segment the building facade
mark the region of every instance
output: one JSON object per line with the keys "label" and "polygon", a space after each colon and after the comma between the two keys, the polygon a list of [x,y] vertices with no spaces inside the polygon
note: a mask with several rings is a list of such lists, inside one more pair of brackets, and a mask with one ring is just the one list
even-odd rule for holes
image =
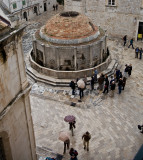
{"label": "building facade", "polygon": [[96,25],[100,25],[102,28],[106,29],[109,35],[116,37],[124,37],[122,36],[127,35],[131,38],[138,39],[142,39],[143,29],[143,0],[135,0],[137,1],[132,0],[126,1],[128,0],[65,0],[65,10],[67,10],[78,11],[87,15]]}
{"label": "building facade", "polygon": [[51,0],[53,1],[49,0],[1,0],[1,2],[0,2],[3,7],[4,8],[10,12],[11,14],[16,15],[19,19],[20,21],[24,20],[28,21],[29,20],[35,16],[37,16],[42,13],[52,9],[54,3],[55,4],[56,4],[56,0]]}
{"label": "building facade", "polygon": [[29,96],[30,88],[31,88],[27,80],[25,69],[23,52],[22,51],[22,36],[24,27],[17,29],[11,29],[10,23],[7,19],[0,17],[0,160],[36,160],[36,151],[35,138],[33,128],[33,124],[31,114],[31,110]]}

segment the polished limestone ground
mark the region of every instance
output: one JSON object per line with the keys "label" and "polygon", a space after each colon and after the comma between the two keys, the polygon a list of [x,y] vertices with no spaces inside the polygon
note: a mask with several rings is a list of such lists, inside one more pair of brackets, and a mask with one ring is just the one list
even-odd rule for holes
{"label": "polished limestone ground", "polygon": [[[78,157],[79,160],[132,160],[138,150],[143,143],[143,134],[140,133],[137,127],[138,124],[142,124],[143,120],[143,60],[135,59],[134,51],[133,49],[123,48],[120,40],[109,40],[108,43],[109,48],[112,55],[112,58],[117,60],[119,64],[119,68],[123,71],[126,64],[132,64],[133,70],[131,77],[127,78],[127,83],[124,91],[119,96],[117,86],[114,97],[110,97],[110,92],[104,95],[96,90],[90,92],[90,86],[88,86],[83,99],[81,103],[78,102],[79,97],[77,94],[73,99],[71,96],[71,88],[55,88],[42,84],[37,84],[32,83],[33,85],[30,98],[32,107],[32,114],[34,126],[37,147],[43,149],[43,151],[37,153],[42,156],[41,158],[56,153],[63,154],[63,141],[58,140],[59,132],[63,130],[70,133],[71,146],[77,150],[79,154]],[[68,123],[64,122],[64,117],[70,114],[74,115],[76,118],[76,128],[74,131],[74,135],[72,138],[69,128]],[[92,137],[90,143],[90,148],[88,152],[83,149],[83,145],[81,137],[86,130],[90,132]],[[66,160],[70,160],[69,155],[67,150],[67,152],[62,159]],[[70,106],[71,102],[75,102],[76,106],[74,107]],[[140,46],[143,44],[138,42],[135,46]],[[94,87],[97,88],[97,85]]]}

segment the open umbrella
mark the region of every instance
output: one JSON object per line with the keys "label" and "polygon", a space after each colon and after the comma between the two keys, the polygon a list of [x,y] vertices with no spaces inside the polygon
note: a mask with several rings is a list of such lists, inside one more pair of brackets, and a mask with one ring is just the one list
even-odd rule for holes
{"label": "open umbrella", "polygon": [[64,142],[69,139],[70,136],[69,135],[67,132],[60,132],[59,136],[59,140],[60,140]]}
{"label": "open umbrella", "polygon": [[72,122],[75,121],[75,117],[73,115],[69,115],[65,117],[64,120],[64,121],[68,122]]}
{"label": "open umbrella", "polygon": [[81,78],[80,81],[79,79],[77,83],[78,87],[79,88],[84,89],[85,87],[85,83]]}

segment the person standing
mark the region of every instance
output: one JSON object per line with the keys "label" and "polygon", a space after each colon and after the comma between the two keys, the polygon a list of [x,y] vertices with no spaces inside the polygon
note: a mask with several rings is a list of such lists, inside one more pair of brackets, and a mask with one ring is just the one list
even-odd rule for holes
{"label": "person standing", "polygon": [[55,7],[56,9],[57,11],[58,9],[58,5],[57,3]]}
{"label": "person standing", "polygon": [[128,74],[130,77],[132,70],[132,65],[131,63],[128,67]]}
{"label": "person standing", "polygon": [[98,71],[96,69],[94,72],[94,81],[97,82],[97,77]]}
{"label": "person standing", "polygon": [[98,79],[99,90],[102,91],[103,89],[104,81],[104,77],[103,72]]}
{"label": "person standing", "polygon": [[84,133],[82,137],[83,141],[84,149],[88,149],[86,150],[89,151],[89,141],[91,138],[91,136],[89,132],[87,131],[85,134]]}
{"label": "person standing", "polygon": [[94,90],[94,77],[92,75],[90,83],[91,85],[91,90]]}
{"label": "person standing", "polygon": [[135,50],[135,58],[138,58],[139,49],[138,46]]}
{"label": "person standing", "polygon": [[105,77],[105,82],[103,94],[104,93],[107,91],[108,94],[109,82],[107,74]]}
{"label": "person standing", "polygon": [[72,95],[75,95],[75,83],[73,79],[70,83],[70,87],[72,88]]}
{"label": "person standing", "polygon": [[124,90],[126,83],[126,77],[123,77],[122,86],[123,91]]}
{"label": "person standing", "polygon": [[55,7],[57,6],[53,5],[53,9],[55,12]]}
{"label": "person standing", "polygon": [[116,82],[118,82],[119,78],[120,70],[118,69],[116,69]]}
{"label": "person standing", "polygon": [[114,93],[116,85],[115,82],[116,81],[112,81],[111,85],[110,83],[111,93],[111,97],[114,97]]}
{"label": "person standing", "polygon": [[85,88],[86,90],[87,80],[87,76],[85,75],[83,80],[85,84]]}
{"label": "person standing", "polygon": [[127,40],[127,36],[126,34],[123,38],[124,44],[125,47]]}
{"label": "person standing", "polygon": [[127,80],[128,76],[129,67],[126,63],[124,73],[124,78],[125,76]]}
{"label": "person standing", "polygon": [[68,139],[64,141],[64,150],[63,154],[67,153],[66,152],[66,149],[69,149],[70,143],[70,139],[68,137]]}
{"label": "person standing", "polygon": [[142,53],[143,51],[141,47],[140,49],[140,55],[139,53],[140,56],[139,58],[141,61],[142,57]]}
{"label": "person standing", "polygon": [[71,157],[70,160],[79,160],[77,159],[78,153],[74,148],[73,148],[71,148],[69,153]]}
{"label": "person standing", "polygon": [[119,95],[120,93],[121,95],[122,85],[122,78],[120,78],[118,84]]}

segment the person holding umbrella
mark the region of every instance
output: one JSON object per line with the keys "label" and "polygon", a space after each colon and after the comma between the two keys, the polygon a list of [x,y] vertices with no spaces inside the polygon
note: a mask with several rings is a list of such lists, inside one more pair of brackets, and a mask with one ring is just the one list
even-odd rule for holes
{"label": "person holding umbrella", "polygon": [[80,99],[80,101],[83,96],[84,96],[83,91],[85,88],[85,83],[81,78],[79,81],[78,79],[77,85],[79,89],[79,93]]}
{"label": "person holding umbrella", "polygon": [[70,129],[72,133],[72,137],[73,135],[74,137],[73,128],[77,128],[75,126],[76,120],[75,122],[75,117],[73,115],[69,115],[65,117],[64,120],[65,122],[69,122],[69,129]]}
{"label": "person holding umbrella", "polygon": [[66,149],[69,149],[70,143],[70,141],[69,134],[65,132],[60,132],[59,139],[60,140],[64,142],[64,150],[63,154],[67,153],[66,152]]}

